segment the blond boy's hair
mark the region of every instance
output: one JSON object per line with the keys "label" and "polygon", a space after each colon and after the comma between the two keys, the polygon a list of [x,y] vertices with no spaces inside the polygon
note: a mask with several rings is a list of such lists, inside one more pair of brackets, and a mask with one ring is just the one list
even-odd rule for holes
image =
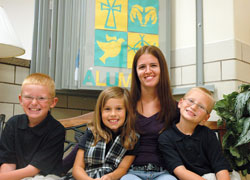
{"label": "blond boy's hair", "polygon": [[211,103],[209,104],[209,108],[207,109],[208,113],[212,113],[211,112],[215,103],[215,101],[213,97],[213,94],[207,89],[203,87],[193,87],[195,88],[191,88],[185,95],[184,98],[191,92],[194,90],[198,90],[203,92],[205,94],[211,99]]}
{"label": "blond boy's hair", "polygon": [[42,85],[48,87],[50,95],[53,97],[55,97],[55,84],[53,79],[49,76],[45,74],[39,73],[35,73],[31,74],[25,78],[22,84],[21,91],[23,90],[23,86],[26,85]]}

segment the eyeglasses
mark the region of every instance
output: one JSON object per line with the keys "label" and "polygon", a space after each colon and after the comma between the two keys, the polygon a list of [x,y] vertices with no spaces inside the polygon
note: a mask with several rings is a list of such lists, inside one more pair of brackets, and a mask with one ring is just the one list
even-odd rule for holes
{"label": "eyeglasses", "polygon": [[207,113],[208,115],[209,113],[206,108],[202,105],[194,102],[194,100],[189,98],[183,98],[189,107],[190,106],[191,106],[195,104],[196,106],[197,104],[198,109],[203,111]]}
{"label": "eyeglasses", "polygon": [[39,96],[37,97],[27,95],[23,95],[21,96],[22,98],[23,99],[27,101],[33,101],[35,99],[39,102],[46,102],[50,99],[53,99],[51,98]]}

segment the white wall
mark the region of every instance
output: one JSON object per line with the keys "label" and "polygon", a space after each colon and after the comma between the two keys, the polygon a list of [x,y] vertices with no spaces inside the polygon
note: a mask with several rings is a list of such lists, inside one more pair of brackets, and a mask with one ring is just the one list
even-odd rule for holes
{"label": "white wall", "polygon": [[0,4],[5,10],[8,16],[15,31],[21,42],[23,47],[25,50],[25,54],[18,57],[24,59],[31,60],[32,40],[33,34],[34,14],[34,6],[35,0],[0,0]]}
{"label": "white wall", "polygon": [[[237,86],[242,83],[249,83],[250,71],[250,0],[203,0],[204,20],[204,34],[205,46],[204,50],[205,72],[205,84],[214,84],[216,87],[216,98],[220,99],[225,92],[230,92],[237,89]],[[195,14],[195,6],[196,0],[172,0],[172,46],[171,73],[173,78],[171,79],[173,87],[182,87],[195,85],[195,66],[196,54],[195,50],[196,36],[195,23],[196,19]],[[19,57],[26,59],[31,59],[32,42],[34,14],[34,0],[0,0],[0,5],[4,7],[26,51],[24,55]]]}
{"label": "white wall", "polygon": [[196,46],[195,45],[196,41],[195,36],[196,36],[195,31],[195,4],[196,0],[172,0],[172,38],[172,49],[177,49]]}
{"label": "white wall", "polygon": [[204,42],[205,44],[217,42],[234,39],[234,24],[233,1],[235,0],[204,0],[203,2],[204,28]]}
{"label": "white wall", "polygon": [[[214,85],[215,87],[214,97],[217,101],[222,98],[224,94],[228,94],[234,91],[238,90],[238,86],[243,83],[250,83],[250,1],[242,0],[203,0],[204,45],[204,85]],[[196,29],[195,0],[172,0],[172,29],[171,72],[171,85],[176,88],[191,87],[196,85]],[[217,120],[218,118],[213,111],[211,120]]]}
{"label": "white wall", "polygon": [[248,0],[235,0],[234,3],[235,21],[235,25],[234,23],[235,29],[235,37],[237,40],[249,45],[250,45],[250,1]]}
{"label": "white wall", "polygon": [[[234,14],[233,0],[203,0],[203,11],[204,19],[203,17],[204,25],[204,44],[211,43],[235,38],[234,37],[234,23],[233,19]],[[196,40],[195,34],[196,30],[196,16],[195,12],[196,4],[195,6],[196,0],[172,0],[172,34],[173,32],[172,41],[172,49],[178,49],[195,46]],[[243,13],[241,16],[245,16]],[[239,1],[245,1],[241,0]]]}

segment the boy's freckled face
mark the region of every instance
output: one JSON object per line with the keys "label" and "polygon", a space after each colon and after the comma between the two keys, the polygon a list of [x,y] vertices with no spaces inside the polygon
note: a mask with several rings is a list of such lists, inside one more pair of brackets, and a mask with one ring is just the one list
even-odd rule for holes
{"label": "boy's freckled face", "polygon": [[[203,92],[197,89],[194,89],[185,96],[185,99],[182,98],[179,103],[178,106],[180,108],[181,118],[182,119],[192,122],[197,123],[199,123],[204,120],[204,121],[209,120],[207,119],[211,116],[205,111],[208,110],[210,107],[211,109],[212,100],[210,97]],[[193,104],[191,106],[189,101],[188,103],[188,99],[190,99],[197,104]],[[200,105],[206,109],[202,109],[197,105]]]}
{"label": "boy's freckled face", "polygon": [[[36,125],[40,123],[43,119],[44,120],[47,115],[49,110],[55,106],[57,102],[57,98],[52,98],[49,92],[50,92],[48,87],[43,85],[25,84],[22,89],[22,93],[19,97],[19,99],[21,106],[22,106],[25,113],[28,117],[30,122],[29,123],[30,126]],[[42,101],[40,101],[36,99],[37,97],[44,98],[46,99]],[[33,99],[24,98],[27,97],[36,97],[32,100]]]}
{"label": "boy's freckled face", "polygon": [[126,118],[126,109],[124,104],[124,100],[121,98],[112,98],[108,100],[107,101],[103,108],[102,113],[102,120],[105,126],[112,130],[113,132],[117,132],[121,126],[123,126],[124,123]]}

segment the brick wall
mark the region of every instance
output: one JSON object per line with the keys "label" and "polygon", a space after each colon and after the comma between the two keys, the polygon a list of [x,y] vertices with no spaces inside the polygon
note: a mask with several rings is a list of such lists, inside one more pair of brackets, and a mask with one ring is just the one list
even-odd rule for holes
{"label": "brick wall", "polygon": [[[204,44],[204,81],[205,85],[215,85],[215,96],[216,100],[223,98],[223,94],[227,94],[238,89],[238,86],[243,83],[250,83],[250,45],[240,41],[236,40],[227,40],[208,44]],[[190,47],[174,50],[172,50],[171,67],[171,85],[175,88],[179,88],[191,86],[194,86],[196,82],[196,51],[195,47]]]}
{"label": "brick wall", "polygon": [[[239,86],[242,84],[250,84],[250,46],[243,42],[236,40],[226,40],[223,41],[207,44],[204,45],[204,85],[214,85],[215,88],[214,95],[215,100],[219,100],[222,99],[224,94],[228,94],[234,91],[237,91]],[[181,49],[172,50],[171,71],[171,83],[172,87],[177,88],[190,87],[195,86],[196,80],[196,51],[195,47],[189,47]],[[209,120],[216,121],[220,118],[217,116],[215,111],[213,111]]]}
{"label": "brick wall", "polygon": [[[6,120],[8,120],[11,116],[24,113],[19,103],[18,96],[20,93],[22,81],[23,81],[25,77],[29,75],[29,71],[30,61],[21,59],[13,58],[6,59],[0,59],[0,91],[0,114],[6,114]],[[55,108],[51,110],[52,114],[56,119],[60,119],[72,117],[80,115],[94,110],[95,105],[97,97],[100,92],[85,92],[83,89],[82,91],[72,92],[65,92],[57,91],[57,96],[59,100]]]}
{"label": "brick wall", "polygon": [[58,99],[59,97],[59,101],[54,109],[52,109],[52,114],[56,119],[60,119],[73,117],[81,115],[94,110],[95,105],[98,94],[96,95],[88,96],[88,94],[85,94],[83,90],[83,93],[78,95],[65,95],[58,93],[57,94]]}
{"label": "brick wall", "polygon": [[0,62],[0,87],[1,91],[0,96],[0,113],[2,113],[6,115],[6,119],[9,119],[12,115],[23,113],[23,111],[20,105],[19,104],[18,96],[20,92],[22,80],[29,74],[29,64],[23,65],[18,65],[20,64],[14,65],[13,63],[9,63],[5,61],[4,62]]}

